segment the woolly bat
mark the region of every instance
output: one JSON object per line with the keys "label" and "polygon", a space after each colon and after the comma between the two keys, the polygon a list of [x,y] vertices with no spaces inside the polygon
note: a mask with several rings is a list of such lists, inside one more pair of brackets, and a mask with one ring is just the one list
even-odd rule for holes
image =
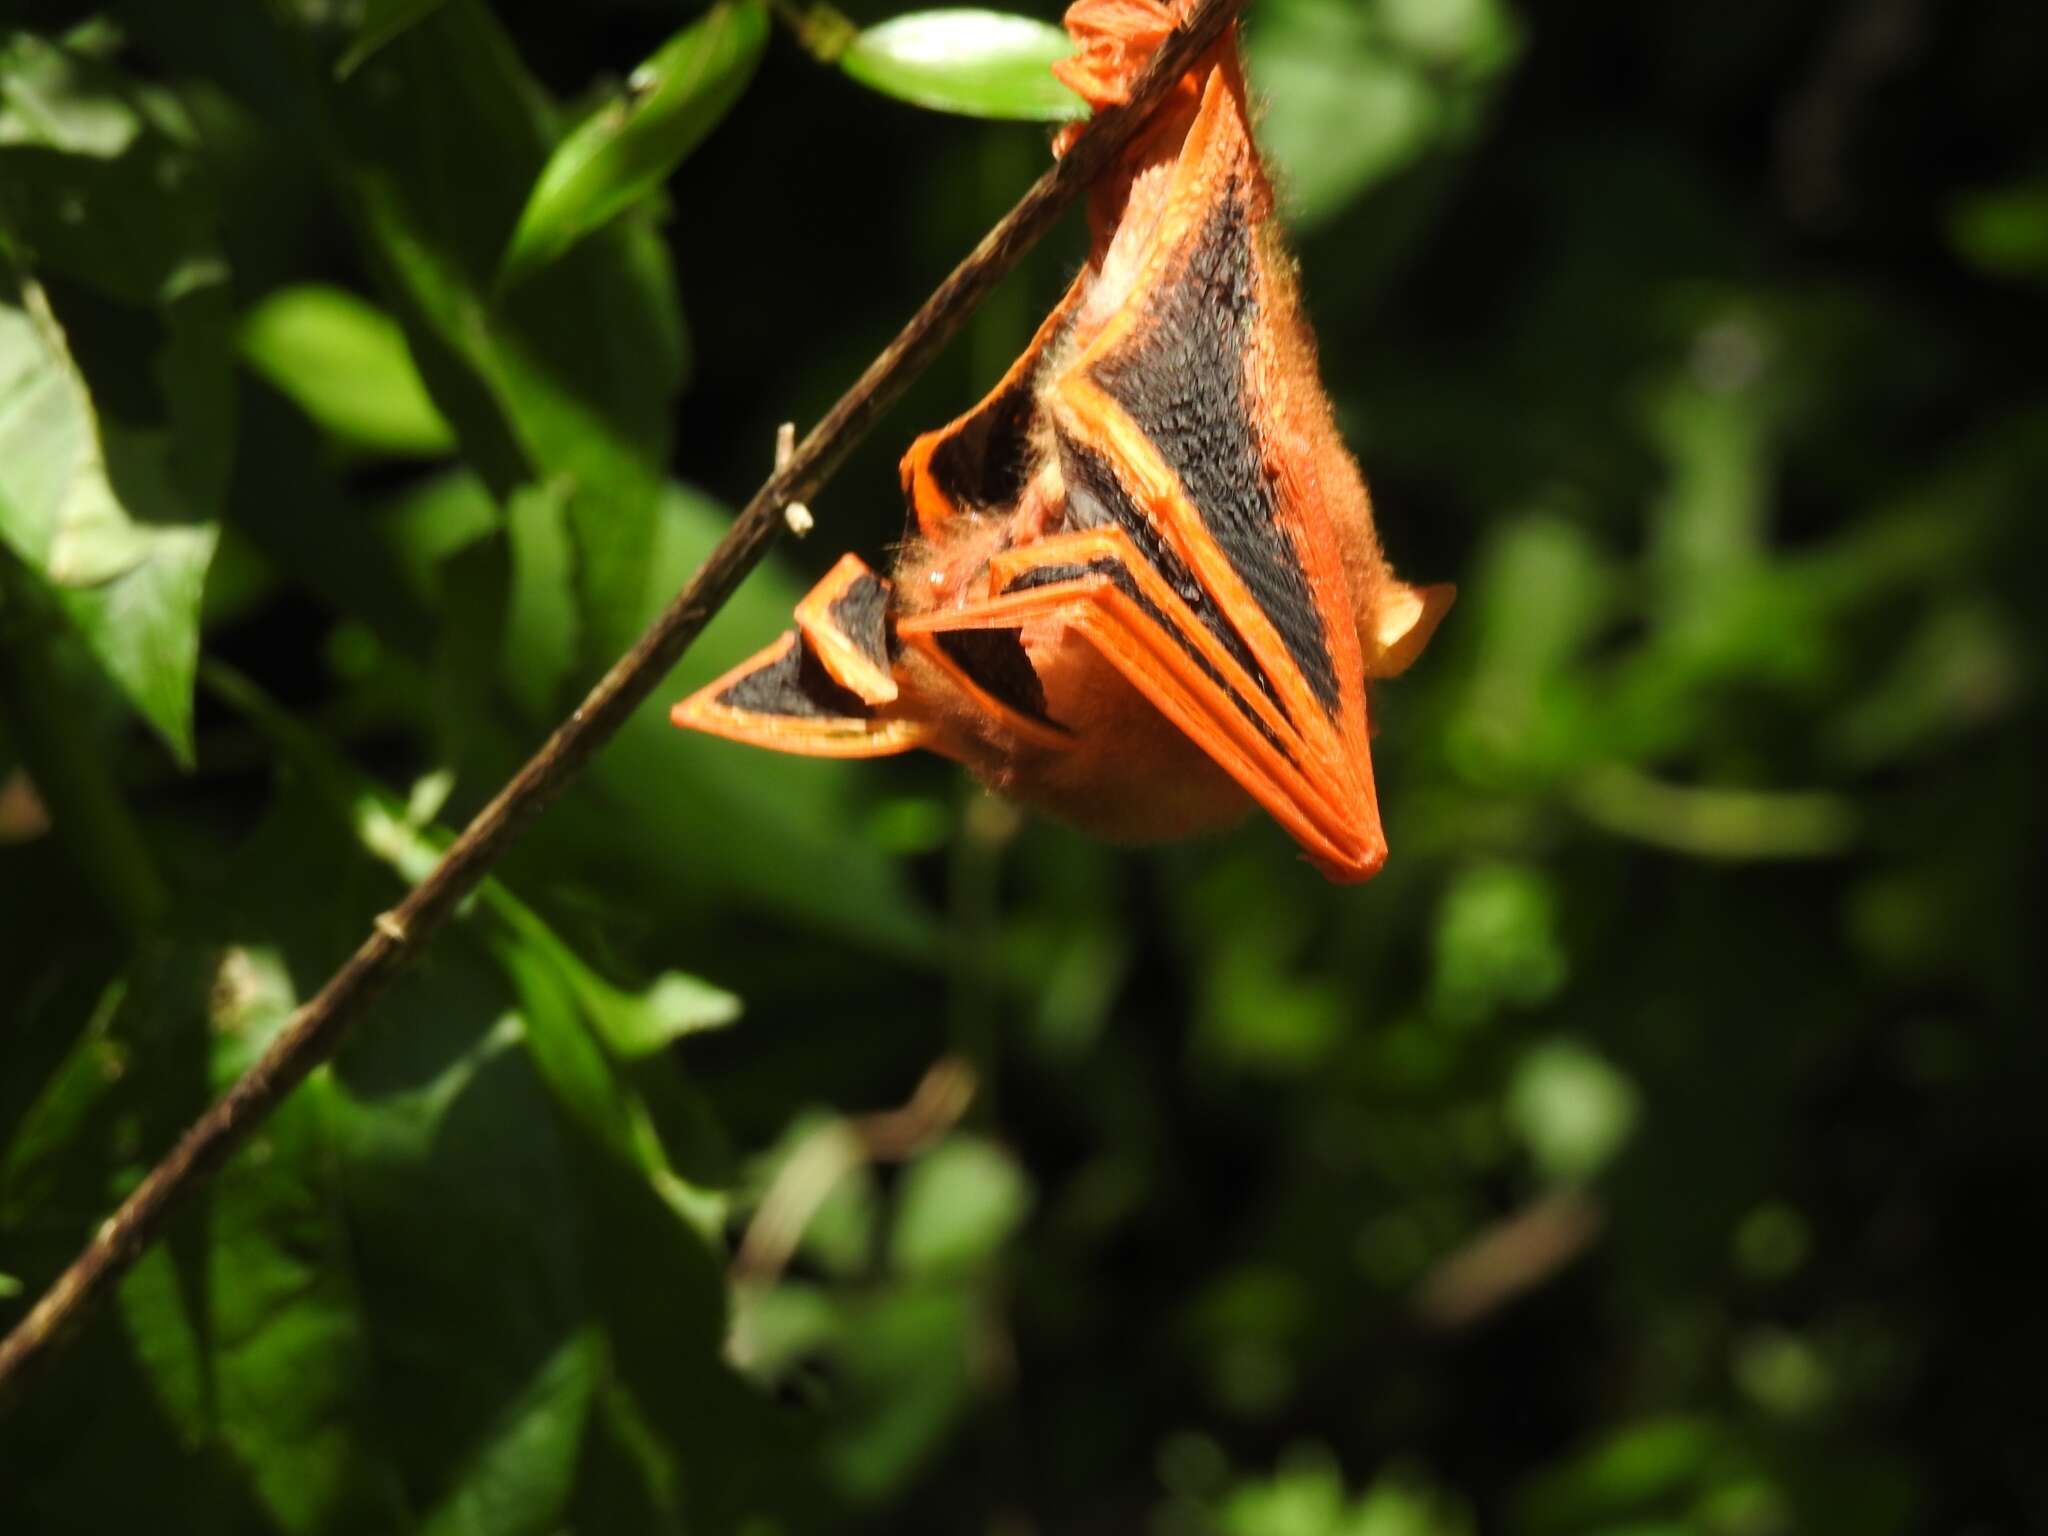
{"label": "woolly bat", "polygon": [[[1186,75],[1122,158],[1089,190],[1091,249],[1083,270],[1004,378],[972,412],[914,442],[901,465],[912,525],[888,580],[847,554],[796,608],[794,631],[674,707],[675,724],[782,751],[863,758],[925,748],[958,760],[994,789],[1115,839],[1163,840],[1226,825],[1256,803],[1281,824],[1331,880],[1369,879],[1386,856],[1368,749],[1367,681],[1401,671],[1421,650],[1452,599],[1450,587],[1413,588],[1395,578],[1380,548],[1361,472],[1338,436],[1274,216],[1274,195],[1248,132],[1245,89],[1234,29]],[[1065,18],[1079,51],[1055,70],[1096,108],[1117,103],[1192,0],[1077,0]]]}

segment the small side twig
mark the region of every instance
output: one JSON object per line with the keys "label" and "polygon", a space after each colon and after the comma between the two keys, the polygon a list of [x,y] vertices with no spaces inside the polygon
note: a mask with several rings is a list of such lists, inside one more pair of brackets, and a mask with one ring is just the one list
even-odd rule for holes
{"label": "small side twig", "polygon": [[759,1202],[730,1267],[730,1278],[738,1285],[767,1285],[780,1276],[818,1210],[841,1180],[867,1163],[908,1161],[952,1129],[970,1106],[977,1088],[974,1071],[962,1058],[948,1055],[933,1063],[902,1107],[861,1116],[834,1119],[818,1127],[789,1154]]}
{"label": "small side twig", "polygon": [[504,787],[473,819],[436,865],[313,997],[301,1006],[257,1062],[181,1136],[0,1345],[0,1409],[16,1399],[32,1370],[47,1363],[162,1231],[165,1224],[302,1080],[335,1052],[349,1027],[436,932],[532,820],[565,789],[665,676],[783,530],[788,506],[811,500],[881,416],[954,335],[983,298],[1135,135],[1174,82],[1223,31],[1247,0],[1201,0],[1183,26],[1161,46],[1123,108],[1103,112],[959,265],[753,497],[691,580]]}
{"label": "small side twig", "polygon": [[1606,1210],[1592,1195],[1568,1188],[1548,1194],[1486,1228],[1434,1266],[1418,1286],[1414,1302],[1417,1318],[1434,1329],[1453,1330],[1469,1327],[1512,1300],[1548,1281],[1586,1252],[1599,1237],[1605,1224]]}
{"label": "small side twig", "polygon": [[[783,516],[786,527],[793,536],[801,538],[807,535],[815,525],[814,517],[805,504],[799,501],[791,501],[784,509]],[[785,422],[780,425],[777,432],[773,470],[779,474],[788,468],[795,452],[795,429],[793,423]]]}

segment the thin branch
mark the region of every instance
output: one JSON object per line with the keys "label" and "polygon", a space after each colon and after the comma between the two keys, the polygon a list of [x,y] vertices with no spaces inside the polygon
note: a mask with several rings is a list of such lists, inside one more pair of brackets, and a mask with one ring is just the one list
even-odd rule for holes
{"label": "thin branch", "polygon": [[1201,0],[1182,28],[1168,38],[1134,88],[1129,106],[1099,114],[1059,160],[941,284],[908,324],[757,492],[692,579],[455,841],[435,868],[394,910],[380,915],[360,947],[290,1021],[250,1070],[185,1132],[0,1346],[0,1408],[16,1400],[32,1369],[47,1363],[162,1231],[167,1220],[313,1069],[333,1055],[347,1030],[483,878],[529,822],[567,786],[665,676],[785,527],[784,508],[812,500],[858,442],[956,333],[977,305],[1132,138],[1168,90],[1241,9],[1247,0]]}
{"label": "thin branch", "polygon": [[758,1204],[728,1271],[734,1285],[767,1286],[779,1278],[819,1209],[842,1179],[871,1162],[905,1162],[916,1156],[956,1126],[976,1096],[977,1078],[965,1059],[948,1054],[932,1064],[902,1107],[860,1116],[835,1118],[814,1129],[785,1159]]}
{"label": "thin branch", "polygon": [[1548,1281],[1588,1250],[1600,1235],[1607,1217],[1603,1206],[1583,1191],[1568,1189],[1548,1194],[1484,1229],[1432,1267],[1417,1288],[1413,1306],[1419,1319],[1433,1328],[1453,1330],[1472,1326],[1506,1303]]}

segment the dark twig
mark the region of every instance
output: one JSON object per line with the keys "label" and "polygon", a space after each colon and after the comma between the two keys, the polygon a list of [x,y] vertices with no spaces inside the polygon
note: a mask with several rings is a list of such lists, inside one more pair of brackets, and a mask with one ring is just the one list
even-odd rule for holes
{"label": "dark twig", "polygon": [[1122,109],[1102,113],[946,279],[899,334],[752,498],[695,576],[454,842],[433,870],[391,911],[380,915],[360,947],[292,1019],[248,1072],[183,1134],[0,1346],[0,1407],[15,1399],[32,1369],[50,1360],[162,1230],[166,1221],[314,1068],[332,1056],[348,1028],[484,877],[529,822],[566,787],[664,677],[785,527],[784,508],[813,498],[856,445],[959,329],[975,307],[1133,136],[1168,89],[1235,16],[1247,0],[1201,0],[1185,25],[1162,46]]}

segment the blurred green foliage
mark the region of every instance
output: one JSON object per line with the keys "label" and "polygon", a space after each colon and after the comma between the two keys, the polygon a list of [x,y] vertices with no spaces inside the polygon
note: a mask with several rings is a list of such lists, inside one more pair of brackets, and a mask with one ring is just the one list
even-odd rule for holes
{"label": "blurred green foliage", "polygon": [[[938,761],[794,762],[669,730],[665,704],[782,628],[795,595],[845,547],[876,558],[902,528],[893,457],[1002,372],[1077,259],[1078,223],[1026,263],[818,502],[819,532],[754,576],[673,678],[352,1037],[230,1164],[0,1431],[0,1530],[1150,1533],[1154,1536],[1567,1536],[2030,1529],[2048,1517],[2039,1441],[2048,1328],[2024,1246],[2043,1213],[2044,562],[2048,27],[2028,0],[1854,0],[1735,10],[1597,0],[1253,0],[1247,49],[1332,392],[1403,572],[1463,589],[1430,655],[1374,698],[1391,863],[1368,888],[1325,887],[1270,825],[1154,852],[1108,849],[984,799]],[[1044,162],[1043,128],[922,114],[892,96],[998,117],[1068,110],[1016,71],[1044,30],[807,5],[275,0],[186,5],[0,5],[0,1328],[19,1316],[183,1125],[237,1074],[699,560],[768,466],[777,422],[812,420]]]}

